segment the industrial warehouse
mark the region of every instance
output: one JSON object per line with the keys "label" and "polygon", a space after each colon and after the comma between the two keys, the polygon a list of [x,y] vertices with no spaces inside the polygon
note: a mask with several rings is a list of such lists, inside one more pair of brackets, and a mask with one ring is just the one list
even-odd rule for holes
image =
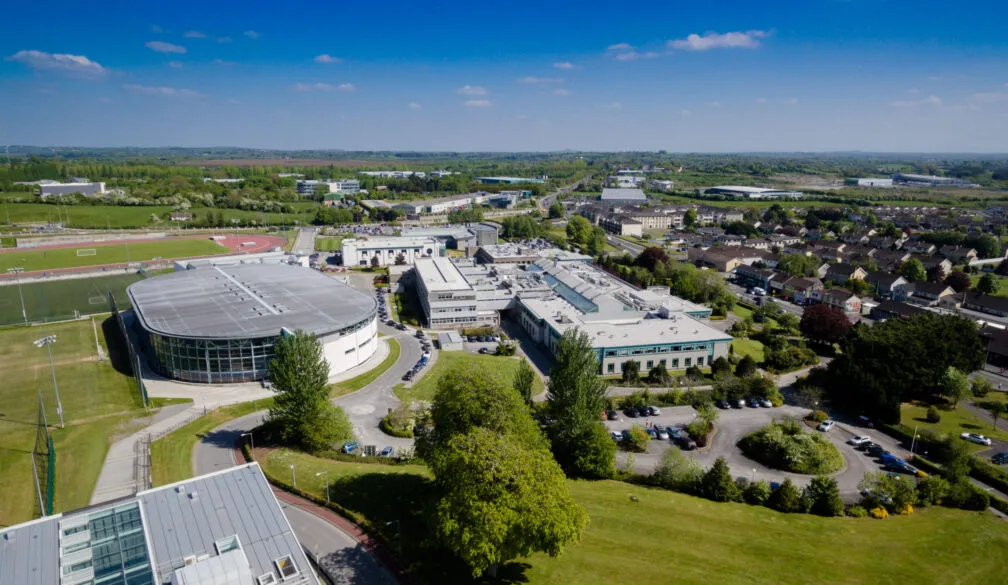
{"label": "industrial warehouse", "polygon": [[136,318],[136,331],[153,370],[163,376],[188,382],[211,383],[243,382],[264,378],[276,344],[282,332],[300,329],[317,335],[322,343],[324,356],[334,376],[362,363],[375,353],[377,342],[377,303],[374,299],[316,271],[283,264],[238,264],[227,266],[205,266],[156,277],[134,283],[127,290]]}
{"label": "industrial warehouse", "polygon": [[[624,361],[637,360],[644,371],[660,364],[671,370],[706,366],[719,357],[727,355],[732,337],[706,324],[712,310],[671,295],[667,287],[636,288],[591,264],[590,259],[548,248],[529,247],[514,253],[515,263],[476,263],[475,259],[424,258],[417,260],[415,267],[417,294],[429,327],[436,329],[455,329],[484,325],[497,326],[505,315],[518,322],[528,335],[552,354],[556,349],[556,343],[566,330],[576,327],[588,335],[599,360],[601,375],[618,373]],[[495,249],[495,258],[506,259],[506,255]]]}

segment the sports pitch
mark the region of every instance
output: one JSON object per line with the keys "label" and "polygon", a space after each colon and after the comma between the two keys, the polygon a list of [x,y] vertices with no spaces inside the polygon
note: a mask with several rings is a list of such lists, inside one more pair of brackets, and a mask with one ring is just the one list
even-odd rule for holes
{"label": "sports pitch", "polygon": [[0,273],[10,268],[20,267],[27,271],[40,271],[67,268],[98,266],[149,261],[158,258],[180,258],[230,253],[229,249],[207,239],[197,238],[167,239],[162,241],[87,245],[83,245],[69,248],[43,249],[26,249],[0,253]]}
{"label": "sports pitch", "polygon": [[12,282],[0,287],[0,326],[5,325],[23,324],[26,316],[22,314],[21,297],[24,297],[24,309],[28,322],[49,322],[73,319],[81,315],[109,312],[108,291],[112,292],[120,309],[128,307],[129,303],[125,290],[132,283],[142,279],[137,273],[120,273],[114,275],[24,283],[19,287]]}

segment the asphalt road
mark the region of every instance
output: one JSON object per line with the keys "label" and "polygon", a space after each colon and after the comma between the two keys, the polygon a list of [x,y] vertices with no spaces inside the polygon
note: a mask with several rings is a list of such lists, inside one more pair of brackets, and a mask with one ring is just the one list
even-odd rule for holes
{"label": "asphalt road", "polygon": [[[804,308],[786,300],[769,297],[763,297],[770,299],[766,302],[773,302],[783,310],[794,314],[800,317],[803,315]],[[727,286],[739,299],[752,304],[756,304],[756,297],[753,295],[746,294],[746,288],[726,281]]]}
{"label": "asphalt road", "polygon": [[[813,476],[790,473],[769,468],[746,457],[736,445],[741,438],[765,425],[773,419],[789,417],[801,418],[808,413],[807,409],[786,405],[778,408],[752,408],[721,410],[716,427],[717,431],[710,446],[687,453],[706,469],[720,456],[724,456],[734,476],[776,482],[789,478],[799,486],[807,484]],[[889,451],[902,458],[908,455],[894,439],[868,429],[837,423],[833,430],[824,434],[838,447],[846,462],[845,467],[831,476],[837,480],[841,495],[849,501],[858,497],[857,485],[866,473],[883,470],[881,464],[846,443],[854,434],[865,434]],[[673,445],[668,441],[651,441],[647,453],[634,454],[634,470],[639,473],[651,473],[665,451]],[[662,416],[646,418],[653,424],[684,426],[693,420],[696,412],[690,407],[662,408]],[[636,424],[643,424],[645,419],[628,419],[620,413],[622,420],[605,422],[610,430],[620,431]],[[624,465],[629,455],[621,450],[617,456],[618,465]]]}

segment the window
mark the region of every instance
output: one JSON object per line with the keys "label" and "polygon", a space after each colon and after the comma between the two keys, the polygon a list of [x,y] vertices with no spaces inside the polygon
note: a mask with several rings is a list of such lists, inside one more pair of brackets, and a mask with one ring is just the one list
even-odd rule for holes
{"label": "window", "polygon": [[271,572],[258,576],[257,581],[258,585],[275,585],[277,582],[275,575]]}
{"label": "window", "polygon": [[223,554],[232,550],[241,549],[240,541],[237,535],[234,535],[218,540],[214,543],[218,554]]}
{"label": "window", "polygon": [[647,363],[647,369],[650,370],[653,366],[653,360],[648,360]]}
{"label": "window", "polygon": [[679,359],[677,358],[673,358],[671,363],[673,368],[678,368],[679,366]]}
{"label": "window", "polygon": [[704,362],[704,358],[702,357],[698,357],[697,360],[697,364],[698,366],[702,366]]}
{"label": "window", "polygon": [[687,368],[691,366],[692,360],[692,359],[688,357],[684,359],[684,364]]}
{"label": "window", "polygon": [[281,578],[285,580],[292,577],[296,576],[299,572],[293,561],[292,557],[289,555],[285,556],[275,560],[274,562],[281,576]]}
{"label": "window", "polygon": [[610,362],[607,366],[607,373],[611,373],[610,374],[614,373],[615,364],[611,363]]}
{"label": "window", "polygon": [[660,359],[659,362],[662,366],[666,366],[666,359]]}

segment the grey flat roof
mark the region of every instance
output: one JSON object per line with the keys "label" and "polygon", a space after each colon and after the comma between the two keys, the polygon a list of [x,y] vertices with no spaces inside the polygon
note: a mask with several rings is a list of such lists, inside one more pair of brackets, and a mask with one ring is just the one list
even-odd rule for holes
{"label": "grey flat roof", "polygon": [[448,257],[436,257],[434,258],[417,258],[414,264],[415,269],[429,292],[465,291],[472,289],[456,265]]}
{"label": "grey flat roof", "polygon": [[376,311],[377,303],[374,299],[316,271],[298,266],[255,264],[251,265],[209,266],[154,277],[129,285],[127,292],[140,321],[147,330],[170,336],[192,338],[252,338],[278,335],[281,328],[300,329],[320,335],[328,334],[364,320]]}
{"label": "grey flat roof", "polygon": [[642,190],[637,188],[604,188],[601,195],[601,200],[630,201],[646,201],[646,196]]}

